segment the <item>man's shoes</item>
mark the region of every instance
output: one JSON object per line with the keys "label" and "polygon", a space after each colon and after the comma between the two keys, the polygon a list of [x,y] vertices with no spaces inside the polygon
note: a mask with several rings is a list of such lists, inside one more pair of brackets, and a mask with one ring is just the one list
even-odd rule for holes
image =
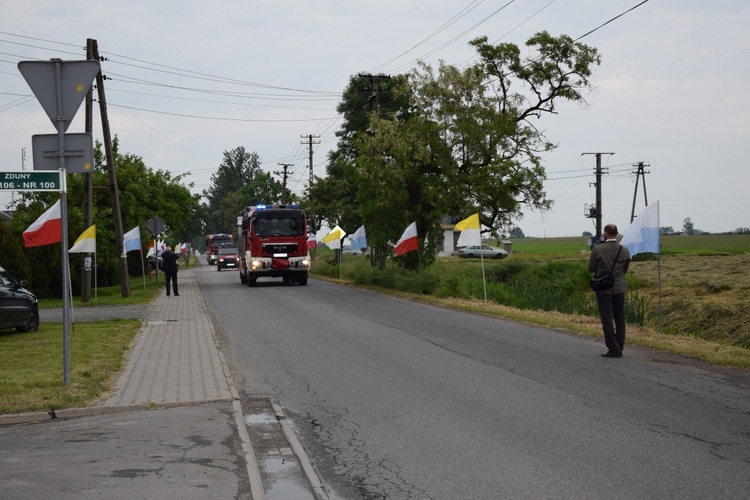
{"label": "man's shoes", "polygon": [[602,357],[611,358],[622,358],[622,354],[609,351],[609,352],[606,353],[601,355]]}
{"label": "man's shoes", "polygon": [[179,296],[179,293],[176,293],[173,295],[178,296]]}
{"label": "man's shoes", "polygon": [[167,293],[166,296],[170,296],[170,293]]}

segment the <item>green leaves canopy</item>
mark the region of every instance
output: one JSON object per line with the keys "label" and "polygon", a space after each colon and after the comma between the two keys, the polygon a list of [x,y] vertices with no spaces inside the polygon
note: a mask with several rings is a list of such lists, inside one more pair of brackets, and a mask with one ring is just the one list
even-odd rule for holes
{"label": "green leaves canopy", "polygon": [[[363,112],[360,95],[353,91],[364,83],[353,78],[339,110],[345,113],[338,151],[330,156],[328,178],[320,180],[311,192],[316,212],[332,224],[339,223],[347,207],[360,216],[377,251],[386,252],[388,240],[394,243],[408,223],[416,219],[420,238],[430,235],[426,256],[434,255],[439,234],[439,221],[446,216],[462,218],[479,211],[482,223],[496,235],[510,229],[526,208],[543,211],[552,207],[542,186],[546,176],[541,156],[555,147],[530,120],[557,113],[555,106],[559,100],[584,102],[583,93],[590,89],[591,68],[601,62],[596,49],[575,42],[567,36],[554,37],[543,31],[527,40],[530,56],[522,56],[519,47],[510,43],[491,45],[484,36],[470,42],[480,57],[479,62],[464,69],[441,63],[436,71],[423,63],[407,77],[394,77],[382,95],[391,106],[386,112],[370,113],[367,121],[361,119]],[[401,261],[409,267],[416,267],[416,261],[408,255]],[[340,189],[343,183],[351,189]]]}

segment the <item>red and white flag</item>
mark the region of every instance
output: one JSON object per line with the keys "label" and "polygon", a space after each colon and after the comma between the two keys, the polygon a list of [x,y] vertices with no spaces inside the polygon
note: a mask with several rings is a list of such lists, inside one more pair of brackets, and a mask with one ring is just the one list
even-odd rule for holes
{"label": "red and white flag", "polygon": [[404,254],[407,252],[417,250],[419,246],[416,226],[416,222],[414,222],[408,226],[394,248],[394,255],[399,256]]}
{"label": "red and white flag", "polygon": [[309,236],[308,234],[307,244],[308,248],[317,248],[317,242],[316,235],[314,234],[310,234]]}
{"label": "red and white flag", "polygon": [[31,225],[23,233],[25,247],[30,247],[41,246],[61,242],[62,239],[60,201],[59,199],[52,207],[45,212]]}

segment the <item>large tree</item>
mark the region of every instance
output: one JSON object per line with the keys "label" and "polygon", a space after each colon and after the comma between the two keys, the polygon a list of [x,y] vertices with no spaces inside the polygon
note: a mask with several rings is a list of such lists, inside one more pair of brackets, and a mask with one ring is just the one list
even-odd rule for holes
{"label": "large tree", "polygon": [[[410,97],[411,112],[402,119],[373,116],[370,123],[371,135],[361,136],[359,150],[360,208],[372,203],[363,196],[373,193],[372,180],[403,173],[403,177],[389,189],[382,182],[377,191],[378,195],[399,204],[400,219],[416,220],[420,239],[430,236],[429,242],[438,239],[437,223],[443,216],[452,215],[462,218],[479,211],[481,221],[495,235],[505,232],[522,216],[523,206],[546,211],[551,205],[543,189],[545,174],[540,155],[555,148],[531,120],[556,112],[555,103],[561,100],[584,102],[583,94],[590,86],[591,67],[601,61],[595,49],[574,42],[567,36],[553,37],[543,31],[526,42],[532,54],[522,58],[520,49],[514,44],[490,45],[484,37],[471,42],[479,54],[481,61],[464,69],[441,63],[437,71],[424,63],[411,73],[404,94]],[[427,246],[421,262],[428,262],[433,246]],[[416,267],[415,259],[406,258],[405,263],[410,268]],[[391,227],[389,237],[394,239],[395,229]],[[373,174],[373,170],[382,170],[380,175]]]}
{"label": "large tree", "polygon": [[546,174],[541,162],[541,155],[555,147],[533,121],[549,114],[555,114],[557,101],[585,102],[582,94],[590,89],[591,67],[601,62],[596,49],[575,42],[567,36],[554,37],[543,31],[525,42],[531,53],[522,57],[520,47],[510,43],[491,45],[484,36],[472,41],[481,59],[478,63],[463,70],[453,66],[441,64],[436,75],[430,66],[423,65],[411,74],[411,89],[415,105],[424,119],[436,123],[454,161],[443,165],[443,174],[451,205],[451,214],[462,217],[479,211],[483,223],[496,234],[512,226],[513,221],[522,217],[524,207],[547,211],[553,202],[547,199],[543,184]]}
{"label": "large tree", "polygon": [[362,223],[357,196],[358,187],[356,162],[360,157],[370,153],[359,149],[358,138],[364,134],[370,134],[370,115],[386,116],[396,120],[402,119],[408,111],[408,97],[397,91],[406,80],[405,74],[389,77],[381,75],[359,75],[351,77],[336,110],[343,116],[343,122],[336,134],[338,138],[337,148],[329,153],[326,177],[316,177],[308,192],[305,208],[316,222],[316,229],[323,222],[327,222],[331,227],[338,225],[351,233]]}
{"label": "large tree", "polygon": [[261,203],[276,203],[280,200],[283,187],[281,183],[273,178],[271,174],[261,169],[261,162],[257,152],[248,153],[244,147],[240,146],[232,150],[224,152],[224,158],[217,171],[211,178],[212,186],[202,193],[209,200],[205,210],[208,215],[206,233],[232,233],[236,223],[236,218],[245,206]]}

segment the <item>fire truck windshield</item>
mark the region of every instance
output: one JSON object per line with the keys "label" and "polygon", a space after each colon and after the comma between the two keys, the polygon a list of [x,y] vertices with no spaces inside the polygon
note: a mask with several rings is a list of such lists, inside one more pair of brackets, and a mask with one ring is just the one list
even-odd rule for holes
{"label": "fire truck windshield", "polygon": [[301,236],[306,234],[306,228],[304,223],[304,219],[297,217],[281,217],[267,218],[263,217],[255,220],[255,235],[262,237],[277,236],[284,236],[293,237]]}

